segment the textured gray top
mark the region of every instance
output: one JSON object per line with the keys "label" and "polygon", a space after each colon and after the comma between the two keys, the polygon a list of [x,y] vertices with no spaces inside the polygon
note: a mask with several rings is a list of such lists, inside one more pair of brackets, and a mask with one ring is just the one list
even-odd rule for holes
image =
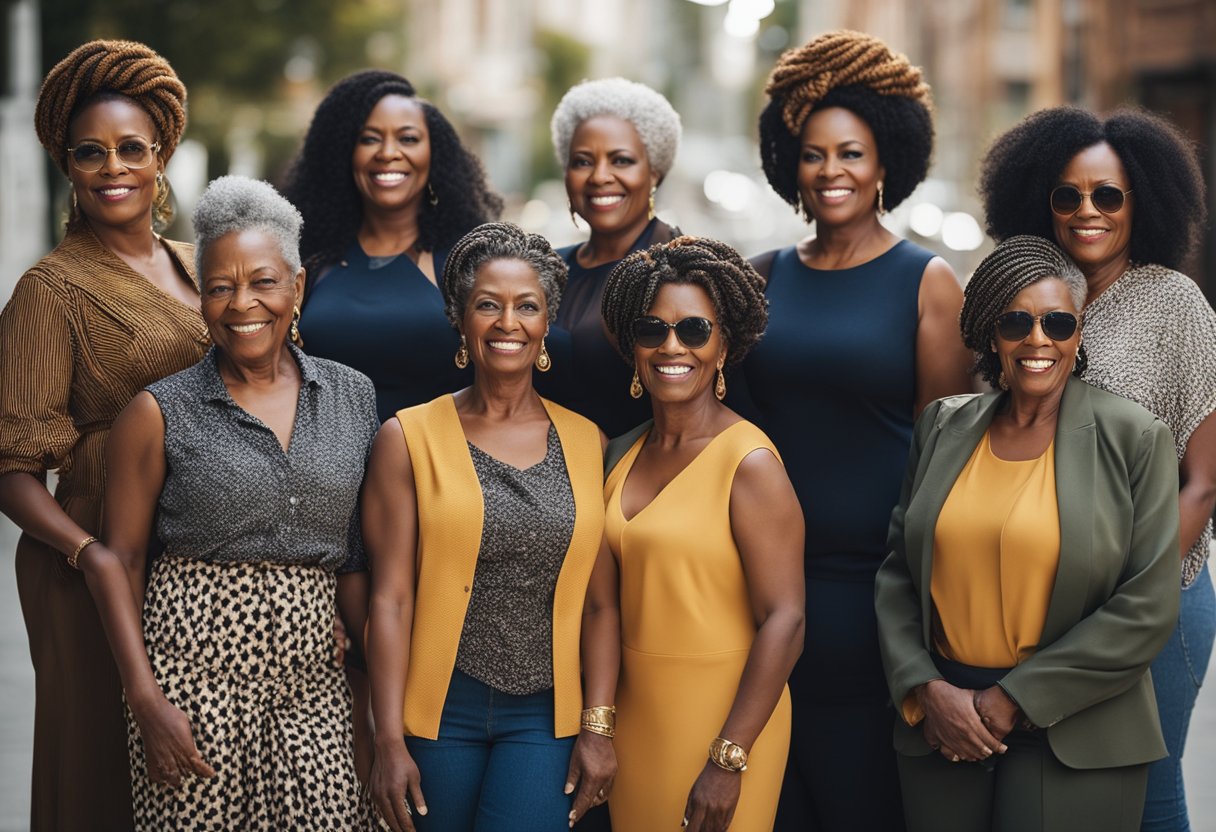
{"label": "textured gray top", "polygon": [[556,429],[550,425],[544,460],[522,471],[495,458],[469,443],[469,449],[484,497],[484,520],[475,576],[456,659],[456,668],[497,690],[518,696],[535,693],[553,687],[552,644],[552,618],[555,587],[572,537],[575,520],[575,504],[563,453]]}
{"label": "textured gray top", "polygon": [[159,404],[165,423],[166,478],[159,500],[157,533],[167,555],[215,563],[258,562],[319,566],[344,573],[367,568],[360,530],[358,498],[371,445],[378,427],[375,393],[368,377],[336,362],[310,357],[290,346],[302,377],[290,447],[286,453],[272,430],[233,401],[219,373],[214,347],[198,364],[147,387]]}
{"label": "textured gray top", "polygon": [[[1182,459],[1192,433],[1216,407],[1216,314],[1197,285],[1186,276],[1157,264],[1145,264],[1130,268],[1085,308],[1083,338],[1090,362],[1083,378],[1093,385],[1135,401],[1161,419],[1173,432],[1178,458]],[[1189,585],[1204,567],[1213,533],[1210,520],[1182,564],[1183,585]]]}

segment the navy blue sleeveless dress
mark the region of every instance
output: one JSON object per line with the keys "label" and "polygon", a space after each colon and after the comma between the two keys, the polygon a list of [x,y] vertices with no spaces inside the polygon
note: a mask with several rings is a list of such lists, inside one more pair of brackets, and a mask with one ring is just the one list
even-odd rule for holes
{"label": "navy blue sleeveless dress", "polygon": [[886,553],[886,534],[891,511],[897,503],[912,435],[916,394],[916,342],[920,280],[933,253],[902,240],[885,253],[855,268],[821,271],[804,266],[793,247],[777,252],[765,291],[770,303],[768,329],[761,343],[747,356],[739,374],[752,408],[749,414],[778,447],[804,512],[806,521],[807,624],[805,650],[789,681],[794,705],[791,753],[777,829],[903,829],[892,739],[892,710],[880,660],[873,600],[873,578]]}
{"label": "navy blue sleeveless dress", "polygon": [[[367,375],[375,385],[378,416],[383,423],[400,409],[425,402],[472,384],[472,367],[460,371],[453,362],[461,340],[445,315],[441,293],[408,256],[368,257],[356,240],[343,257],[312,286],[298,325],[308,354],[343,363]],[[435,272],[441,275],[448,251],[433,252]]]}

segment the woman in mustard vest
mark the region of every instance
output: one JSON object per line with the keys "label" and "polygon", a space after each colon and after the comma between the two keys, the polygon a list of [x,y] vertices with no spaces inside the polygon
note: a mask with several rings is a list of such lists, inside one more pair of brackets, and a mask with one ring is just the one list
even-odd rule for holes
{"label": "woman in mustard vest", "polygon": [[567,268],[544,239],[503,222],[478,226],[458,242],[447,259],[441,284],[447,314],[462,338],[454,362],[475,368],[472,387],[399,412],[379,430],[364,491],[364,535],[373,566],[367,650],[377,745],[370,788],[379,813],[392,830],[565,830],[590,806],[604,801],[617,767],[611,745],[620,627],[608,554],[601,551],[603,526],[602,469],[603,436],[592,422],[538,396],[532,385],[533,366],[544,372],[552,365],[544,341],[565,284]]}

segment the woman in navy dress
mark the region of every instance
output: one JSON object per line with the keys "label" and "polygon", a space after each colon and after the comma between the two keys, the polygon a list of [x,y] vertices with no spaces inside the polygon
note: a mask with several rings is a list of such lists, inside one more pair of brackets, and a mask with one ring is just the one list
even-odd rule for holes
{"label": "woman in navy dress", "polygon": [[657,189],[671,168],[681,135],[680,117],[663,96],[645,85],[618,78],[584,82],[567,91],[554,113],[550,128],[558,161],[563,166],[571,214],[581,216],[591,228],[588,241],[557,250],[569,267],[568,285],[548,341],[554,370],[536,381],[541,394],[591,419],[610,437],[622,434],[649,418],[652,410],[641,386],[622,363],[600,315],[606,278],[619,261],[631,252],[673,240],[680,232],[655,217],[654,200]]}
{"label": "woman in navy dress", "polygon": [[780,450],[806,516],[807,644],[790,680],[793,708],[791,752],[776,828],[889,832],[903,827],[892,737],[893,717],[880,660],[873,598],[875,572],[887,553],[886,534],[891,511],[897,503],[915,415],[936,397],[968,391],[968,356],[956,328],[963,293],[950,267],[932,253],[889,232],[879,216],[904,200],[926,175],[932,142],[928,89],[916,68],[875,38],[836,31],[782,55],[766,88],[771,100],[759,119],[762,160],[771,187],[815,225],[815,236],[752,261],[768,277],[769,325],[764,341],[744,362],[742,375],[758,423]]}
{"label": "woman in navy dress", "polygon": [[469,385],[471,376],[452,361],[461,344],[446,320],[436,280],[450,246],[471,228],[498,217],[502,200],[489,190],[480,162],[461,143],[452,126],[434,105],[418,97],[409,81],[393,73],[370,69],[351,75],[334,86],[318,107],[283,192],[305,216],[301,250],[308,273],[308,288],[299,326],[308,353],[345,363],[369,376],[376,387],[379,418],[386,420],[399,410]]}

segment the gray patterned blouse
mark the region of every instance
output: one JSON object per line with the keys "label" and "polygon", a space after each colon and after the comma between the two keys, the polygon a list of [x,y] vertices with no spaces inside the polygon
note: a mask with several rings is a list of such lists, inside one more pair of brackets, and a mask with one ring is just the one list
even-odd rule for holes
{"label": "gray patterned blouse", "polygon": [[497,690],[518,696],[535,693],[553,687],[552,622],[555,587],[570,543],[575,523],[575,505],[566,464],[555,426],[549,425],[546,456],[541,462],[522,470],[494,458],[469,442],[469,449],[484,498],[484,521],[475,577],[456,658],[456,668]]}
{"label": "gray patterned blouse", "polygon": [[357,503],[371,444],[378,429],[374,388],[368,377],[339,363],[308,356],[289,344],[302,376],[292,437],[286,453],[272,430],[233,401],[220,375],[214,347],[198,364],[146,387],[158,401],[165,423],[166,477],[159,501],[157,532],[166,555],[214,563],[265,562],[289,565],[312,565],[343,572],[366,569]]}
{"label": "gray patterned blouse", "polygon": [[[1085,308],[1083,338],[1090,363],[1082,378],[1095,386],[1135,401],[1162,420],[1173,432],[1179,461],[1184,456],[1191,434],[1216,407],[1216,314],[1197,285],[1185,275],[1153,263],[1131,267]],[[1204,567],[1212,537],[1212,524],[1210,520],[1182,563],[1183,585],[1189,585]]]}

